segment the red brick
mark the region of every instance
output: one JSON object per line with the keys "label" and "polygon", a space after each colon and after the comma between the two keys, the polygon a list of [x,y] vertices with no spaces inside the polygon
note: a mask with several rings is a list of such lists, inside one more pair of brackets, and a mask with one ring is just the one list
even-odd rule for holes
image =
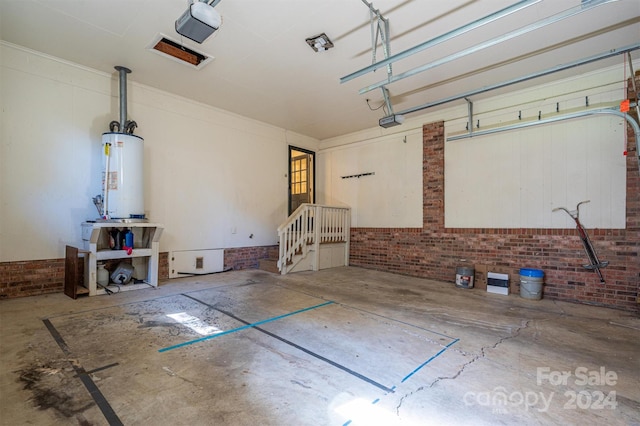
{"label": "red brick", "polygon": [[[444,122],[426,124],[423,129],[423,180],[424,184],[423,215],[423,228],[352,228],[351,233],[350,265],[451,282],[460,258],[473,263],[502,266],[516,271],[520,266],[545,270],[545,298],[591,304],[638,312],[640,305],[636,302],[640,283],[640,181],[637,155],[627,155],[627,228],[589,230],[600,259],[610,260],[610,266],[602,271],[607,284],[602,285],[594,272],[586,270],[580,266],[587,262],[575,229],[472,229],[444,228],[444,151]],[[630,141],[634,140],[632,130],[627,126]]]}

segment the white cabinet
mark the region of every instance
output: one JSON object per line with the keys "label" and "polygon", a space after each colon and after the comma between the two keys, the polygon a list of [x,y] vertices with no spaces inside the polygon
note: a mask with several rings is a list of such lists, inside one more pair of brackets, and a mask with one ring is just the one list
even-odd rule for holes
{"label": "white cabinet", "polygon": [[[95,222],[84,222],[82,226],[82,236],[85,250],[89,252],[88,269],[85,274],[84,285],[89,291],[90,296],[104,294],[108,291],[97,284],[97,277],[98,263],[108,262],[115,263],[119,259],[131,259],[131,263],[134,267],[131,283],[120,285],[110,284],[107,289],[114,292],[133,290],[142,288],[157,287],[158,283],[159,249],[159,242],[164,228],[161,224],[140,222],[130,223]],[[126,229],[131,230],[134,236],[134,246],[130,253],[125,250],[113,250],[110,246],[110,232],[114,229]]]}

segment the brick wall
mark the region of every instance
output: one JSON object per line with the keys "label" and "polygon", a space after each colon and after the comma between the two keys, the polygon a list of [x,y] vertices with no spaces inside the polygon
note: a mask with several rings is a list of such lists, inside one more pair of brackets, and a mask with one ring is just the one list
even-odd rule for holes
{"label": "brick wall", "polygon": [[[38,260],[7,262],[0,262],[0,299],[4,299],[52,293],[62,292],[64,287],[64,278],[65,272],[64,259],[50,259],[46,260]],[[275,249],[275,257],[277,257],[277,246],[265,246],[263,247],[250,247],[225,249],[224,260],[225,268],[231,267],[235,270],[253,268],[257,268],[260,259],[272,257]],[[169,279],[169,259],[168,252],[160,252],[159,257],[159,269],[158,273],[160,281]]]}
{"label": "brick wall", "polygon": [[277,246],[260,246],[258,247],[228,248],[224,250],[224,269],[231,268],[235,270],[244,269],[254,269],[259,267],[259,260],[264,259],[273,258],[274,249],[276,259],[278,255]]}
{"label": "brick wall", "polygon": [[64,266],[64,259],[51,259],[47,260],[22,261],[12,262],[0,262],[0,299],[28,296],[49,293],[59,292],[63,291],[65,267]]}
{"label": "brick wall", "polygon": [[633,311],[640,310],[637,301],[640,282],[640,174],[632,129],[628,126],[627,187],[627,229],[601,229],[588,231],[600,259],[609,261],[611,265],[602,271],[607,284],[601,285],[598,275],[580,266],[588,262],[575,229],[468,229],[444,228],[444,122],[437,122],[423,126],[423,228],[352,228],[351,233],[350,265],[451,282],[455,281],[455,271],[463,259],[475,264],[488,264],[515,271],[522,267],[541,269],[545,272],[544,297],[553,299],[604,306]]}
{"label": "brick wall", "polygon": [[158,276],[159,280],[164,280],[169,279],[169,253],[167,252],[160,252],[158,261],[159,263],[158,272]]}

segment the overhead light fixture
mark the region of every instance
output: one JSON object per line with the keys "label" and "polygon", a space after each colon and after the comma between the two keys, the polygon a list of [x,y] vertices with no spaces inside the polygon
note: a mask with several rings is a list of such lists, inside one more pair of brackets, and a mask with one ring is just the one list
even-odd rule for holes
{"label": "overhead light fixture", "polygon": [[400,125],[404,122],[404,116],[399,114],[394,114],[384,117],[379,120],[379,126],[384,127],[382,128],[387,128],[395,126]]}
{"label": "overhead light fixture", "polygon": [[312,37],[306,39],[307,44],[316,52],[324,51],[330,48],[334,47],[334,45],[325,33]]}
{"label": "overhead light fixture", "polygon": [[189,5],[189,7],[175,22],[175,28],[177,33],[198,43],[202,43],[217,30],[218,30],[221,24],[221,15],[213,8],[221,0],[215,0],[210,4],[205,1],[197,1]]}

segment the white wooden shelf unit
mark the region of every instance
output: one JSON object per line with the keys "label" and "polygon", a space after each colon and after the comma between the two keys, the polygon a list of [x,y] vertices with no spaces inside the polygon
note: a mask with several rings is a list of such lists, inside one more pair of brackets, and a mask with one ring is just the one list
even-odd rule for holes
{"label": "white wooden shelf unit", "polygon": [[[130,259],[134,268],[131,283],[123,285],[109,284],[108,289],[113,292],[134,290],[144,288],[157,287],[158,283],[159,251],[159,242],[164,228],[161,224],[144,222],[125,223],[103,222],[83,222],[82,227],[82,236],[85,250],[89,251],[88,271],[85,272],[84,285],[89,291],[89,296],[93,296],[108,293],[105,289],[98,286],[97,279],[98,262],[111,261],[121,259]],[[114,250],[110,248],[109,241],[110,232],[115,228],[122,230],[129,229],[134,233],[134,247],[130,255],[124,250]],[[134,283],[134,279],[142,282]]]}

